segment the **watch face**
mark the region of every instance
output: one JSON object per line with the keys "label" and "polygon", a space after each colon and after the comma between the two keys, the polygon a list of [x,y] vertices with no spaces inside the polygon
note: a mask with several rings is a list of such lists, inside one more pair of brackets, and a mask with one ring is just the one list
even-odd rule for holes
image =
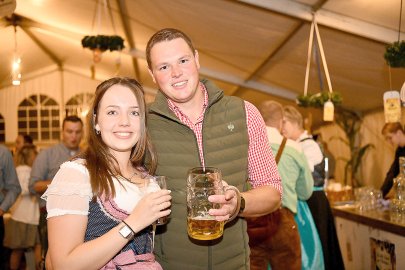
{"label": "watch face", "polygon": [[240,207],[239,213],[242,213],[244,211],[245,207],[245,200],[243,196],[241,196]]}
{"label": "watch face", "polygon": [[131,230],[128,226],[126,226],[126,225],[122,227],[119,231],[119,232],[124,238],[128,239],[132,238],[133,234]]}

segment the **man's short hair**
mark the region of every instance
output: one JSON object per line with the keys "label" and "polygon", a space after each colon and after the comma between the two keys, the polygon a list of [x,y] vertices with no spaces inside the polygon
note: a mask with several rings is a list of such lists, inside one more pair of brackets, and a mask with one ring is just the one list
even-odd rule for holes
{"label": "man's short hair", "polygon": [[153,35],[149,40],[146,47],[146,58],[148,66],[148,68],[152,70],[151,55],[151,51],[154,46],[158,43],[165,41],[170,41],[179,38],[183,39],[188,45],[194,56],[196,51],[190,37],[183,32],[177,29],[173,28],[166,28],[160,30]]}
{"label": "man's short hair", "polygon": [[260,112],[266,124],[267,124],[273,127],[277,126],[284,116],[283,109],[282,105],[278,102],[272,100],[268,100],[260,104],[259,109]]}
{"label": "man's short hair", "polygon": [[83,127],[83,121],[78,116],[74,115],[69,115],[71,116],[66,116],[63,121],[62,128],[63,130],[64,128],[65,122],[73,122],[75,123],[80,122]]}

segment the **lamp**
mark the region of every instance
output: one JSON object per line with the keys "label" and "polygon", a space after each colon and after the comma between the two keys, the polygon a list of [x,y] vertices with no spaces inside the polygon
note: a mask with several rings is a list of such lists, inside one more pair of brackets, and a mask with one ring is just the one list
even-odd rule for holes
{"label": "lamp", "polygon": [[[86,35],[81,41],[83,48],[90,48],[93,52],[93,60],[95,64],[101,61],[102,53],[107,50],[114,51],[121,51],[124,47],[124,39],[119,36],[115,34],[116,31],[114,21],[112,16],[108,0],[103,0],[101,4],[101,0],[96,0],[96,11],[94,15],[93,22],[93,29],[94,27],[94,23],[97,16],[97,35]],[[110,12],[108,13],[111,20],[111,24],[114,32],[114,35],[102,35],[98,34],[100,29],[101,21],[101,7],[104,6],[105,12],[107,14],[107,7],[109,8]]]}
{"label": "lamp", "polygon": [[12,65],[12,84],[16,86],[20,85],[21,81],[21,59],[17,53],[17,28],[15,24],[14,27],[14,38],[15,44],[14,55]]}

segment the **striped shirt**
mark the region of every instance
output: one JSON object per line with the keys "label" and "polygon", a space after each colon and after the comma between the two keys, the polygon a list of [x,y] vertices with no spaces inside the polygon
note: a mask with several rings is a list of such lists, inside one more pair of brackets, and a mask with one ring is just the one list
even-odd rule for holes
{"label": "striped shirt", "polygon": [[[246,114],[249,140],[248,159],[248,169],[249,181],[253,188],[268,185],[273,186],[282,196],[282,190],[281,181],[270,145],[268,141],[265,125],[264,121],[256,107],[247,101],[244,101]],[[203,108],[195,124],[190,120],[188,116],[183,113],[169,98],[168,101],[168,106],[182,123],[188,126],[195,134],[199,149],[199,153],[202,166],[205,166],[203,151],[202,129],[203,125],[204,114],[208,104],[208,94],[204,85],[200,82],[200,88],[204,95],[204,101]]]}

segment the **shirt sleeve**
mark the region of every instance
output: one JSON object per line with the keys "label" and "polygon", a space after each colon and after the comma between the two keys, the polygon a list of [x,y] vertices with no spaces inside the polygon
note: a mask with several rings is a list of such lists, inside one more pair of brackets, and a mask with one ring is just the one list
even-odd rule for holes
{"label": "shirt sleeve", "polygon": [[[4,184],[3,188],[6,194],[3,200],[1,202],[0,207],[5,213],[11,207],[17,198],[21,191],[20,183],[19,183],[14,165],[11,153],[6,149],[2,154],[2,162],[3,172],[3,176]],[[1,172],[0,175],[1,177]]]}
{"label": "shirt sleeve", "polygon": [[29,190],[32,194],[39,195],[34,189],[34,184],[39,181],[42,180],[48,180],[46,179],[45,179],[47,174],[47,166],[48,162],[47,157],[46,150],[44,150],[39,153],[35,159],[32,167],[29,185]]}
{"label": "shirt sleeve", "polygon": [[69,161],[62,164],[61,167],[46,191],[41,198],[45,200],[48,214],[48,218],[69,214],[82,215],[88,215],[89,209],[89,203],[93,196],[88,172],[85,166],[78,161]]}
{"label": "shirt sleeve", "polygon": [[314,182],[311,171],[306,160],[306,158],[303,153],[297,153],[295,157],[295,159],[300,169],[299,174],[297,181],[296,189],[297,195],[300,200],[308,200],[312,194]]}
{"label": "shirt sleeve", "polygon": [[282,197],[282,190],[281,179],[277,169],[277,167],[268,139],[264,121],[260,113],[255,106],[245,100],[245,106],[249,141],[248,158],[248,165],[249,181],[253,188],[268,185],[273,186],[280,194]]}

